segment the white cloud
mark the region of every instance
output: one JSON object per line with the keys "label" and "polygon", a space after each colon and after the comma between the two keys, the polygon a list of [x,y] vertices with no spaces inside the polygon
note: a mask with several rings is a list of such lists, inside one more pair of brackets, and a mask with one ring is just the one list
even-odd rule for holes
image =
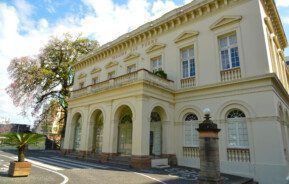
{"label": "white cloud", "polygon": [[289,0],[276,0],[276,5],[280,7],[289,7]]}
{"label": "white cloud", "polygon": [[165,13],[177,7],[177,6],[173,1],[167,0],[169,1],[158,0],[154,2],[152,6],[152,12],[155,16],[153,17],[159,17]]}
{"label": "white cloud", "polygon": [[[51,35],[61,35],[65,32],[77,33],[81,32],[86,36],[91,36],[103,44],[114,39],[123,34],[135,29],[139,26],[158,17],[177,6],[172,0],[158,0],[151,3],[146,0],[130,0],[125,4],[120,5],[115,3],[111,0],[100,1],[96,0],[83,0],[84,4],[89,7],[91,11],[87,12],[79,12],[79,14],[67,14],[67,16],[54,22],[49,22],[44,18],[39,18],[38,20],[32,19],[33,11],[38,7],[29,4],[24,0],[14,0],[13,6],[0,2],[0,79],[0,116],[5,116],[17,122],[23,121],[22,117],[18,116],[20,109],[13,106],[11,98],[6,94],[5,89],[10,83],[6,69],[12,58],[27,55],[33,55],[37,54],[39,50],[47,41]],[[51,0],[44,0],[51,14],[56,11],[52,5]],[[23,119],[26,123],[32,119],[28,120]]]}
{"label": "white cloud", "polygon": [[280,17],[282,18],[282,22],[285,24],[289,25],[289,17]]}

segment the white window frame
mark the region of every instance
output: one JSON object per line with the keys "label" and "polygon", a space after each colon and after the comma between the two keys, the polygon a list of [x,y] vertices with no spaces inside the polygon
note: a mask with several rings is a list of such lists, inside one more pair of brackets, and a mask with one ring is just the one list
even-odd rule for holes
{"label": "white window frame", "polygon": [[[189,113],[187,114],[186,114],[183,121],[184,123],[183,131],[184,139],[184,144],[183,142],[184,147],[199,147],[199,138],[198,133],[196,129],[197,127],[198,129],[199,121],[200,120],[185,121],[186,117],[190,114],[194,114],[198,117],[195,113]],[[187,138],[187,134],[189,138],[188,139],[190,139],[190,141],[187,140]]]}
{"label": "white window frame", "polygon": [[114,70],[107,73],[107,78],[108,80],[116,77],[116,71]]}
{"label": "white window frame", "polygon": [[[248,128],[246,120],[246,117],[245,117],[227,118],[227,116],[226,115],[227,129],[227,147],[230,148],[249,148],[249,135]],[[243,137],[244,139],[244,135],[246,135],[246,140],[241,140],[247,142],[247,145],[241,145],[240,141],[241,142],[240,138],[241,132],[240,127],[243,127],[243,131],[244,131],[244,126],[245,128],[246,134],[242,133],[244,134]],[[233,130],[234,128],[236,138],[235,139],[236,145],[231,145],[230,137],[234,135],[232,133],[231,135],[230,128],[233,127]],[[232,111],[231,109],[228,114]],[[233,126],[229,126],[232,125],[234,125]],[[243,113],[241,110],[240,111]]]}
{"label": "white window frame", "polygon": [[127,68],[127,73],[131,73],[136,71],[136,64],[130,64],[132,65],[128,65]]}
{"label": "white window frame", "polygon": [[99,78],[100,77],[96,76],[92,78],[92,85],[98,83],[99,82]]}
{"label": "white window frame", "polygon": [[[224,70],[228,70],[236,68],[240,68],[241,67],[240,54],[240,48],[238,42],[239,42],[238,38],[237,33],[236,31],[229,33],[219,36],[218,37],[218,41],[219,57],[221,66],[221,70],[224,71]],[[232,66],[232,60],[231,49],[235,49],[233,48],[237,48],[238,53],[239,65],[240,66]],[[222,54],[220,52],[228,50],[229,68],[224,68],[223,65]],[[220,41],[225,38],[226,38],[227,46],[225,48],[221,48]],[[235,36],[236,39],[236,43],[232,44],[230,44],[230,40],[229,37],[231,36]]]}
{"label": "white window frame", "polygon": [[[154,72],[161,70],[162,70],[162,61],[163,63],[162,58],[163,58],[162,55],[158,55],[158,56],[153,57],[150,59],[151,67],[151,71]],[[155,68],[154,65],[155,60],[157,62],[157,66]]]}
{"label": "white window frame", "polygon": [[[195,52],[195,46],[193,45],[191,45],[180,49],[180,53],[181,67],[181,78],[184,79],[194,77],[196,76],[196,61],[195,57],[196,59]],[[188,64],[188,69],[187,67],[188,76],[186,77],[184,77],[184,71],[183,64],[184,60],[182,56],[183,56],[183,52],[186,50],[190,50],[191,48],[193,51],[192,57],[191,58],[189,54],[188,61],[187,60]],[[194,63],[194,73],[192,76],[190,70],[191,68],[191,64],[190,60],[192,59]]]}
{"label": "white window frame", "polygon": [[84,82],[79,82],[79,89],[83,89],[84,87]]}

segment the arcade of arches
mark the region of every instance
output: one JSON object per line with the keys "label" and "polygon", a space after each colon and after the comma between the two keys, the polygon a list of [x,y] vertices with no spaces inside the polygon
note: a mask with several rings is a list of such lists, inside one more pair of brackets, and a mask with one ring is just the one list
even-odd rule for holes
{"label": "arcade of arches", "polygon": [[[103,112],[102,108],[95,108],[90,111],[87,109],[86,113],[82,111],[70,112],[68,128],[66,130],[66,140],[65,145],[68,149],[68,152],[74,152],[83,156],[90,156],[99,158],[101,162],[106,162],[110,158],[121,156],[122,157],[130,158],[130,163],[133,167],[142,168],[146,168],[151,166],[151,159],[160,158],[164,157],[169,159],[169,164],[177,164],[177,156],[181,154],[176,150],[183,150],[182,155],[189,150],[195,150],[199,145],[198,133],[196,129],[201,121],[200,113],[193,110],[186,110],[181,117],[181,123],[176,122],[174,118],[174,109],[159,105],[151,106],[147,104],[141,108],[135,108],[135,106],[124,104]],[[250,147],[249,142],[247,125],[245,112],[237,108],[228,109],[223,116],[226,123],[225,129],[227,146],[228,149],[240,148],[249,150]],[[177,133],[179,136],[174,137]],[[144,103],[142,100],[140,103]]]}

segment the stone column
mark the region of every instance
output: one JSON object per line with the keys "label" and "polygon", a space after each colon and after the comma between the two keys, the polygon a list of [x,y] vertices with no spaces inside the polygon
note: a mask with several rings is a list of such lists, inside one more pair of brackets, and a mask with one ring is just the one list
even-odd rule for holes
{"label": "stone column", "polygon": [[163,140],[162,147],[162,157],[168,158],[169,163],[168,164],[172,166],[178,165],[177,164],[177,160],[176,153],[174,147],[175,142],[174,125],[173,119],[174,111],[174,107],[173,105],[169,105],[169,112],[167,112],[167,120],[166,122],[162,122],[162,142]]}
{"label": "stone column", "polygon": [[142,97],[138,97],[136,101],[135,110],[136,108],[136,114],[134,114],[133,123],[132,147],[132,151],[131,166],[138,169],[143,168],[150,168],[151,164],[149,156],[149,138],[150,124],[148,121],[148,106],[147,99],[146,99]]}
{"label": "stone column", "polygon": [[71,144],[72,140],[71,142],[72,137],[71,134],[72,118],[71,109],[68,109],[67,120],[65,128],[65,134],[63,146],[61,150],[62,154],[67,154],[72,151]]}
{"label": "stone column", "polygon": [[111,156],[113,153],[113,135],[111,131],[112,131],[112,126],[113,122],[112,121],[113,117],[112,112],[112,103],[111,101],[107,101],[105,105],[105,112],[103,112],[105,115],[105,117],[103,125],[103,136],[102,151],[100,159],[101,162],[107,162],[110,155]]}
{"label": "stone column", "polygon": [[204,112],[205,116],[205,120],[203,122],[199,124],[199,128],[197,130],[199,133],[199,147],[200,167],[199,180],[199,184],[222,184],[223,180],[220,175],[220,168],[219,153],[218,136],[218,132],[221,130],[217,128],[217,124],[213,123],[210,119],[210,110],[205,108]]}
{"label": "stone column", "polygon": [[85,157],[87,155],[88,149],[88,132],[87,127],[89,123],[88,120],[89,112],[89,108],[90,107],[87,106],[83,107],[83,117],[81,117],[81,133],[80,146],[78,152],[79,152],[79,156],[81,157]]}

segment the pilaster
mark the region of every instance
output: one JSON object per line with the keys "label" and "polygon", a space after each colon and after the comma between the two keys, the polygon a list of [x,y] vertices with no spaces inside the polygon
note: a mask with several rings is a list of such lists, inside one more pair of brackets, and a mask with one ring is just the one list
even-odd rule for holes
{"label": "pilaster", "polygon": [[149,137],[150,125],[148,117],[149,112],[148,111],[148,107],[149,107],[147,98],[142,97],[138,97],[137,96],[135,105],[136,113],[133,117],[133,136],[132,134],[133,140],[132,151],[132,155],[139,156],[148,156],[149,154]]}
{"label": "pilaster", "polygon": [[110,101],[105,103],[105,112],[102,112],[105,114],[105,118],[103,126],[103,137],[102,152],[105,153],[112,153],[112,144],[113,146],[112,139],[111,129],[112,125],[112,102]]}
{"label": "pilaster", "polygon": [[89,123],[88,120],[89,106],[84,106],[83,109],[83,117],[81,117],[81,138],[80,143],[79,152],[83,152],[88,150],[88,132],[87,128]]}
{"label": "pilaster", "polygon": [[142,97],[138,97],[137,96],[135,105],[136,113],[133,117],[133,132],[132,139],[133,137],[132,153],[131,166],[135,168],[149,168],[151,165],[149,155],[149,137],[150,125],[148,117],[149,112],[148,107],[149,107],[147,98]]}
{"label": "pilaster", "polygon": [[71,142],[72,137],[71,133],[72,125],[72,114],[71,109],[68,109],[67,120],[65,130],[65,135],[63,149],[66,150],[71,149],[71,144],[72,140]]}

